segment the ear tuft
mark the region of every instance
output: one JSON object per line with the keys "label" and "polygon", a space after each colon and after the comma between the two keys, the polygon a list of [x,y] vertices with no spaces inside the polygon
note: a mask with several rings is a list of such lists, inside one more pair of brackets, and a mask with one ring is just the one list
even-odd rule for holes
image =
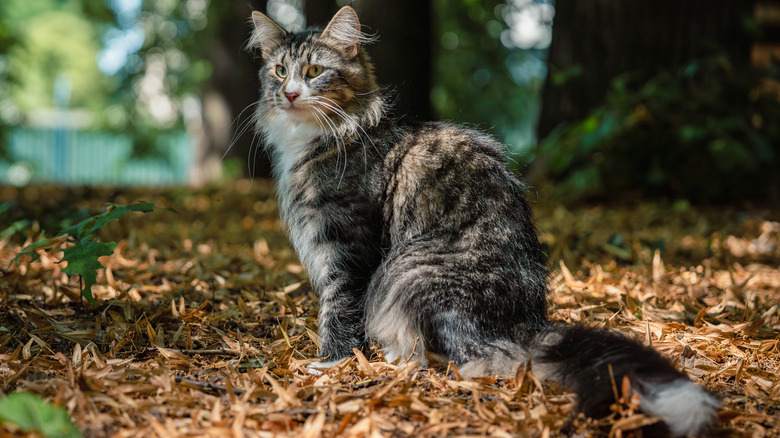
{"label": "ear tuft", "polygon": [[254,25],[254,29],[250,38],[248,45],[251,48],[260,48],[263,59],[267,60],[275,48],[281,46],[282,42],[288,33],[285,30],[270,18],[255,10],[252,14],[252,21]]}
{"label": "ear tuft", "polygon": [[353,59],[358,55],[360,48],[360,44],[363,37],[361,30],[361,26],[356,12],[351,6],[343,6],[335,15],[322,33],[320,38],[333,47],[340,51],[349,59]]}

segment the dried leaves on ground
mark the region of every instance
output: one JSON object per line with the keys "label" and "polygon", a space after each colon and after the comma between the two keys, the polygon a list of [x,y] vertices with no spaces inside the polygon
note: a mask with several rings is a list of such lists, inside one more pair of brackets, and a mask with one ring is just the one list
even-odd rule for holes
{"label": "dried leaves on ground", "polygon": [[[282,230],[270,183],[241,181],[223,187],[198,190],[72,189],[52,187],[0,188],[0,391],[6,394],[21,391],[37,394],[66,409],[84,436],[303,436],[630,436],[632,429],[656,420],[637,413],[629,382],[614,382],[617,398],[610,418],[590,419],[572,416],[576,400],[567,388],[535,378],[532,367],[520,366],[515,378],[462,380],[456,368],[428,369],[413,363],[387,364],[376,349],[356,356],[318,377],[307,373],[304,365],[314,360],[319,341],[316,331],[316,298]],[[551,258],[552,319],[615,328],[655,347],[695,380],[722,399],[718,436],[780,436],[780,271],[780,212],[764,208],[698,208],[682,203],[567,208],[538,201],[534,206],[537,222]],[[69,279],[56,251],[9,268],[9,262],[45,229],[48,236],[99,211],[108,202],[128,205],[141,200],[176,209],[123,218],[100,231],[100,240],[118,242],[112,256],[105,256],[92,291],[99,305],[82,302],[78,277]],[[12,423],[0,424],[0,435],[21,433]]]}

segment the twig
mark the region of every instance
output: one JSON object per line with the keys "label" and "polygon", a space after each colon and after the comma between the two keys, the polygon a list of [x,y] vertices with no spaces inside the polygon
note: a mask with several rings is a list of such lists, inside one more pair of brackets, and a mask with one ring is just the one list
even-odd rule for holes
{"label": "twig", "polygon": [[239,355],[240,352],[228,349],[222,348],[217,349],[170,349],[171,351],[175,351],[183,354],[190,355],[198,355],[196,354],[205,355],[219,355],[223,354],[230,355]]}
{"label": "twig", "polygon": [[[228,388],[224,386],[214,384],[206,382],[202,382],[178,376],[174,376],[175,381],[181,383],[192,385],[202,388],[210,390],[216,392],[228,392]],[[235,388],[231,388],[233,393],[237,396],[242,396],[245,392],[244,390]]]}
{"label": "twig", "polygon": [[616,404],[617,402],[618,404],[620,399],[615,379],[615,377],[611,363],[608,363],[608,369],[609,373],[614,396]]}

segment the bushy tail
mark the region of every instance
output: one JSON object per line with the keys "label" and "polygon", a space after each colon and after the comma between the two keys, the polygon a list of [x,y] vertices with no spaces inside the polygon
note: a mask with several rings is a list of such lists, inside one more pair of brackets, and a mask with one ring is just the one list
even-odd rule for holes
{"label": "bushy tail", "polygon": [[628,376],[633,390],[639,394],[639,407],[644,413],[661,418],[671,436],[700,435],[715,421],[719,400],[701,389],[673,367],[671,363],[654,350],[615,332],[574,325],[553,325],[547,330],[539,334],[527,350],[540,377],[559,381],[572,388],[578,397],[579,410],[591,417],[601,417],[609,414],[609,406],[615,402],[613,380],[619,389],[624,376]]}

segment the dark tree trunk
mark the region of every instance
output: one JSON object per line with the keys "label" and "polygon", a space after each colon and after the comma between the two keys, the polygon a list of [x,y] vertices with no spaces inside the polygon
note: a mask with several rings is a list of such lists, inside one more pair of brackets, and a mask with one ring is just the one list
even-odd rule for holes
{"label": "dark tree trunk", "polygon": [[252,129],[242,130],[251,117],[251,110],[243,111],[257,100],[259,86],[257,75],[259,64],[252,54],[244,50],[251,31],[249,20],[253,10],[265,12],[266,0],[250,0],[248,1],[219,3],[213,7],[209,20],[212,24],[210,29],[214,34],[205,48],[205,53],[213,68],[213,72],[203,92],[202,100],[203,104],[204,133],[198,159],[199,175],[195,178],[195,182],[202,183],[213,181],[222,167],[220,162],[228,147],[233,142],[227,154],[227,158],[237,158],[243,161],[248,160],[247,168],[254,177],[262,177],[270,175],[270,163],[265,153],[252,146],[257,146]]}
{"label": "dark tree trunk", "polygon": [[693,59],[717,53],[726,53],[734,63],[749,63],[750,39],[744,28],[744,19],[751,15],[755,0],[662,0],[640,1],[590,0],[560,0],[555,3],[556,11],[548,63],[549,73],[542,97],[542,108],[538,133],[542,139],[557,125],[581,119],[602,102],[613,78],[618,75],[631,72],[641,81],[652,76],[661,70],[681,66]]}

